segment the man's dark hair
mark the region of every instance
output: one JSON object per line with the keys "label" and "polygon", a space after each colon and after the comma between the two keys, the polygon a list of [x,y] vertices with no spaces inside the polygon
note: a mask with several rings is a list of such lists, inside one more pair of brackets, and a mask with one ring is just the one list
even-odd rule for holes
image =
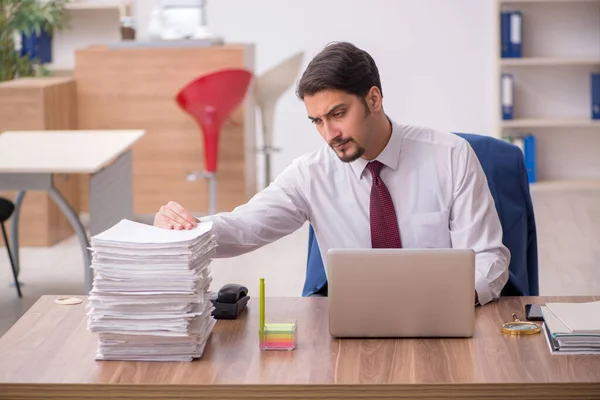
{"label": "man's dark hair", "polygon": [[359,96],[362,100],[374,85],[382,92],[381,84],[378,69],[374,60],[368,53],[347,42],[336,42],[328,45],[309,63],[298,84],[296,94],[302,101],[306,95],[313,95],[320,91],[329,89],[342,91]]}

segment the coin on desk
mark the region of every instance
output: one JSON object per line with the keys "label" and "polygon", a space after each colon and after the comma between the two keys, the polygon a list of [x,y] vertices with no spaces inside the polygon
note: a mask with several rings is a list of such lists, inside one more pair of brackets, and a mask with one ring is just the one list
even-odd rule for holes
{"label": "coin on desk", "polygon": [[61,298],[55,299],[55,303],[57,304],[64,305],[74,305],[82,303],[82,299],[73,297],[64,297],[66,298]]}

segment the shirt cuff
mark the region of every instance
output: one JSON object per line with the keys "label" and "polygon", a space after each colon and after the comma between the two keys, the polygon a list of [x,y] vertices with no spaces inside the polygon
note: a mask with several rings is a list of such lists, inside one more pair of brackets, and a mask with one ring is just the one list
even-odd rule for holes
{"label": "shirt cuff", "polygon": [[[212,227],[211,232],[214,237],[215,242],[218,244],[219,240],[218,227],[218,221],[220,217],[218,214],[208,216],[198,217],[196,219],[199,223],[208,222],[212,222]],[[217,255],[218,253],[218,246],[217,248]]]}
{"label": "shirt cuff", "polygon": [[212,215],[200,217],[198,217],[195,219],[199,222],[198,223],[208,222],[212,222],[213,224],[213,232],[215,229],[217,224],[215,223],[220,220],[220,215],[216,214]]}
{"label": "shirt cuff", "polygon": [[489,302],[493,300],[492,294],[488,284],[483,278],[476,278],[475,287],[477,294],[478,298],[478,302],[480,305],[484,305]]}

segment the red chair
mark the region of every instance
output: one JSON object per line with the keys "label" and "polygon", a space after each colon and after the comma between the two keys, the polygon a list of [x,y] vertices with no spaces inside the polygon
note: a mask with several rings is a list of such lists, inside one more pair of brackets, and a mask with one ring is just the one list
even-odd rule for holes
{"label": "red chair", "polygon": [[[199,175],[209,179],[209,214],[214,214],[216,210],[217,198],[217,188],[216,175],[218,163],[219,137],[222,125],[243,100],[248,90],[252,77],[252,73],[244,69],[224,69],[204,75],[194,80],[181,89],[176,98],[178,105],[193,117],[201,128],[204,140],[205,166],[205,173]],[[198,176],[194,174],[193,180]]]}

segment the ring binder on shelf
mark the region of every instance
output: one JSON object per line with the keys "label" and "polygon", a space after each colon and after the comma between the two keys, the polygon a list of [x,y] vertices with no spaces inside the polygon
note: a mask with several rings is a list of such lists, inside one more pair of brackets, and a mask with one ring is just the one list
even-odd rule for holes
{"label": "ring binder on shelf", "polygon": [[502,115],[502,120],[511,120],[513,117],[514,95],[514,80],[512,74],[504,73],[501,78],[501,93]]}

